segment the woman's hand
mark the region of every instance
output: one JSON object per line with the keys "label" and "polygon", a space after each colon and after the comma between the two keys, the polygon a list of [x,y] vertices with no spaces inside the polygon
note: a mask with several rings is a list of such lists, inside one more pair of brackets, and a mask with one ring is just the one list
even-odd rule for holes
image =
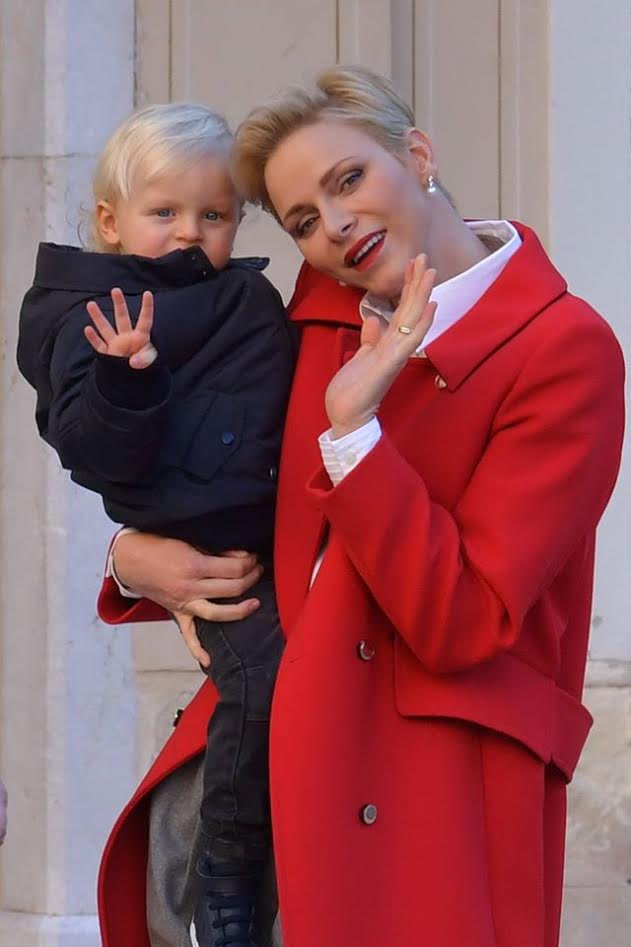
{"label": "woman's hand", "polygon": [[131,368],[142,369],[151,365],[157,356],[157,351],[151,342],[150,335],[153,324],[153,294],[147,290],[143,294],[141,307],[136,326],[132,326],[125,297],[120,289],[115,288],[111,291],[116,329],[112,326],[95,301],[88,302],[86,307],[94,326],[86,326],[84,333],[89,343],[98,353],[108,355],[128,358]]}
{"label": "woman's hand", "polygon": [[329,384],[325,397],[325,402],[334,440],[361,427],[376,415],[380,403],[407,361],[416,352],[433,321],[436,304],[428,302],[436,274],[435,270],[427,268],[427,257],[423,254],[408,264],[401,299],[389,325],[385,327],[377,317],[368,317],[362,327],[360,348],[352,358],[342,366]]}
{"label": "woman's hand", "polygon": [[241,551],[227,552],[218,556],[208,555],[181,541],[143,533],[128,533],[119,537],[115,549],[115,563],[116,575],[125,586],[160,605],[173,614],[179,626],[185,641],[194,658],[205,667],[210,666],[210,658],[202,648],[196,635],[193,616],[212,621],[230,622],[242,619],[256,610],[260,604],[255,598],[245,600],[237,604],[220,604],[210,600],[241,596],[260,578],[263,569],[254,555]]}

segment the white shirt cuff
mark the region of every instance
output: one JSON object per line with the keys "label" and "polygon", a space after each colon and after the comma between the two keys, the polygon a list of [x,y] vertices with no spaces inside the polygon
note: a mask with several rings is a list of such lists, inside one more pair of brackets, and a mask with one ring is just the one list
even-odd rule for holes
{"label": "white shirt cuff", "polygon": [[124,527],[117,532],[111,543],[107,560],[105,572],[105,576],[113,579],[123,597],[134,599],[141,599],[143,596],[126,587],[120,580],[116,573],[114,558],[114,553],[116,545],[121,536],[132,533],[138,533],[137,529],[130,527]]}
{"label": "white shirt cuff", "polygon": [[340,483],[364,458],[380,440],[382,431],[378,419],[374,417],[364,425],[349,434],[337,439],[332,438],[330,429],[322,434],[318,440],[324,465],[334,486]]}

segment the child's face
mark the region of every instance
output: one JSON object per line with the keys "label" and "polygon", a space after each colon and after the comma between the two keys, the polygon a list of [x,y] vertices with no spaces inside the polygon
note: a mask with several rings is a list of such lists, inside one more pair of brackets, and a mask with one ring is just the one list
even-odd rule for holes
{"label": "child's face", "polygon": [[201,247],[215,268],[222,269],[229,260],[241,214],[241,208],[229,173],[226,159],[218,155],[206,157],[196,163],[148,181],[139,176],[128,201],[119,201],[115,206],[102,201],[98,210],[98,220],[102,235],[106,242],[121,252],[155,258],[175,250],[197,246]]}

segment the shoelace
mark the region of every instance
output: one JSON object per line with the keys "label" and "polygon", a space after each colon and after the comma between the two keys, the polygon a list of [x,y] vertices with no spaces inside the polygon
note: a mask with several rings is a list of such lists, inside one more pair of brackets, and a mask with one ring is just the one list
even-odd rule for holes
{"label": "shoelace", "polygon": [[[212,923],[212,928],[218,931],[223,929],[223,936],[216,943],[216,947],[255,947],[250,937],[251,913],[251,906],[239,896],[223,896],[209,899],[208,904],[211,910],[221,912],[230,911],[229,916],[221,918],[221,913]],[[226,934],[226,927],[235,927],[234,933]]]}

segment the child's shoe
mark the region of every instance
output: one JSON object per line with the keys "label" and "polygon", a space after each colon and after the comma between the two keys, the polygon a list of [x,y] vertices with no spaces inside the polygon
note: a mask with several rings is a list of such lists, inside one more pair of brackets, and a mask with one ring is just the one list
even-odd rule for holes
{"label": "child's shoe", "polygon": [[261,872],[259,863],[238,864],[212,858],[201,860],[197,865],[197,903],[191,927],[191,942],[194,947],[260,947],[255,932],[255,916]]}

